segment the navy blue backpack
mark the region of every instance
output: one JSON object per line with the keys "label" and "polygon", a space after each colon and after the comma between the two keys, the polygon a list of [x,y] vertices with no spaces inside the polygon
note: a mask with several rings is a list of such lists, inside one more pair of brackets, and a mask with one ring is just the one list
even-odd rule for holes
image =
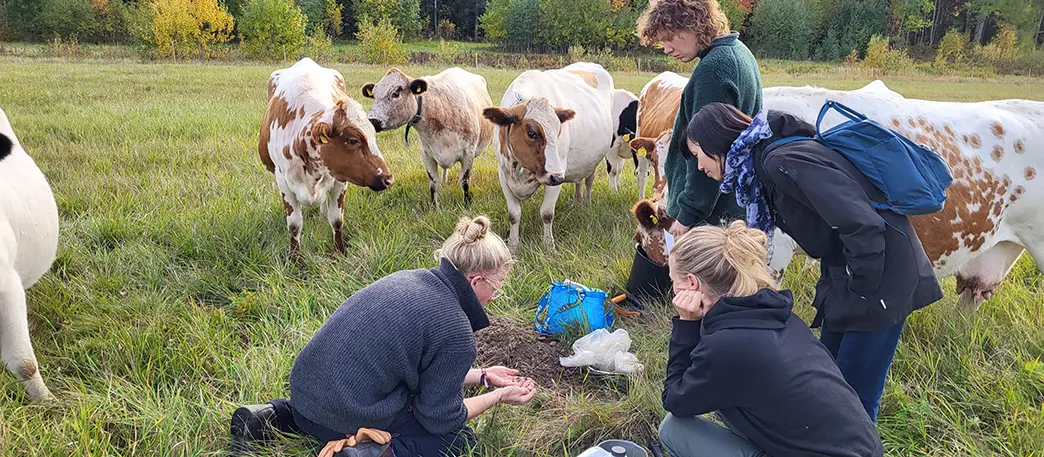
{"label": "navy blue backpack", "polygon": [[[941,210],[947,197],[945,192],[953,180],[944,160],[930,148],[916,144],[896,132],[884,127],[863,115],[835,101],[827,101],[821,110],[816,123],[816,136],[812,139],[842,154],[874,184],[886,196],[886,203],[872,202],[875,208],[889,210],[905,216],[931,214]],[[850,119],[822,133],[820,125],[831,108]],[[773,142],[769,147],[800,140],[809,140],[809,137],[788,137]]]}

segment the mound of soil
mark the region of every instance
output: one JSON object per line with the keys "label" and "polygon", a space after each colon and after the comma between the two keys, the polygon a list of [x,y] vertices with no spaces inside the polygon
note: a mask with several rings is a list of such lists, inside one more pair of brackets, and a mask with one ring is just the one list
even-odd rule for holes
{"label": "mound of soil", "polygon": [[506,318],[490,315],[491,326],[476,333],[479,366],[500,365],[520,370],[520,374],[534,379],[542,388],[572,388],[579,387],[583,381],[583,371],[577,368],[568,368],[560,365],[559,358],[571,355],[572,351],[570,347],[557,339],[540,335],[530,327],[521,326]]}

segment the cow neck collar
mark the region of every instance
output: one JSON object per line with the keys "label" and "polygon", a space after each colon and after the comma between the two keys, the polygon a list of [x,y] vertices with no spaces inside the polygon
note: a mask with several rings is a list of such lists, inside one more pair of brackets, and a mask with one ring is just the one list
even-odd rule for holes
{"label": "cow neck collar", "polygon": [[407,122],[406,127],[404,134],[404,140],[406,145],[409,146],[409,134],[411,127],[415,127],[418,126],[422,119],[423,95],[417,95],[417,109],[415,113],[411,119]]}

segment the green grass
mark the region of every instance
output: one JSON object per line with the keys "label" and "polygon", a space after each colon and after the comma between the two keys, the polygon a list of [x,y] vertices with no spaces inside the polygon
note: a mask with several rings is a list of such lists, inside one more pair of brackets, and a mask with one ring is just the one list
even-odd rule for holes
{"label": "green grass", "polygon": [[[432,252],[461,215],[485,213],[493,218],[498,232],[506,233],[506,211],[490,153],[478,159],[472,183],[474,206],[465,212],[457,185],[444,187],[441,212],[429,210],[426,177],[416,147],[405,148],[399,131],[382,134],[379,140],[397,184],[382,194],[351,187],[346,198],[347,256],[334,255],[328,225],[313,211],[306,213],[303,267],[284,263],[288,241],[278,192],[256,156],[257,131],[264,104],[266,77],[277,66],[66,62],[0,58],[0,102],[25,146],[51,180],[62,218],[59,254],[51,272],[29,292],[31,332],[46,382],[59,400],[54,405],[32,405],[12,375],[0,373],[0,456],[221,455],[228,446],[228,418],[235,406],[288,395],[287,378],[295,355],[347,295],[393,270],[432,266]],[[946,281],[948,298],[911,317],[886,388],[879,427],[890,456],[1041,456],[1044,449],[1044,276],[1024,257],[994,298],[971,320],[956,313],[952,279]],[[628,438],[647,445],[663,412],[659,403],[671,312],[665,303],[641,320],[622,319],[647,370],[617,402],[591,391],[564,395],[546,390],[524,408],[501,406],[472,423],[481,437],[480,455],[574,455],[604,438]],[[600,172],[591,208],[572,203],[570,186],[559,200],[555,229],[558,252],[543,249],[537,199],[524,204],[520,258],[503,299],[490,310],[526,324],[549,281],[568,278],[617,293],[629,272],[634,221],[628,212],[638,193],[629,172],[619,193],[609,191],[604,172]],[[993,81],[888,79],[890,87],[910,97],[956,100],[1044,97],[1042,80],[1007,78]],[[825,71],[808,76],[766,74],[766,86],[782,84],[856,88],[871,78]],[[815,276],[795,263],[784,283],[796,292],[799,313],[807,319]],[[380,77],[384,68],[337,65],[351,90]],[[518,71],[481,69],[496,101]],[[316,448],[304,440],[287,440],[273,447],[273,455],[312,456]],[[652,74],[618,73],[617,84],[637,92]],[[412,75],[430,74],[436,68],[405,68]]]}

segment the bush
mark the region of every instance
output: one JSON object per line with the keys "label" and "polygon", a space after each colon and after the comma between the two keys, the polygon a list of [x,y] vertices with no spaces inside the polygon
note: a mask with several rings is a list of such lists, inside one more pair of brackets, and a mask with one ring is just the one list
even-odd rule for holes
{"label": "bush", "polygon": [[540,33],[542,29],[542,18],[539,0],[511,0],[505,18],[506,42],[515,49],[530,50],[535,46],[542,44]]}
{"label": "bush", "polygon": [[969,39],[968,35],[962,33],[955,29],[949,29],[939,44],[935,59],[935,65],[940,66],[954,65],[964,60],[964,55]]}
{"label": "bush", "polygon": [[34,40],[45,41],[50,41],[57,37],[68,39],[73,38],[84,40],[92,40],[96,38],[99,26],[91,0],[10,0],[6,6],[8,22],[15,32],[22,37]]}
{"label": "bush", "polygon": [[332,60],[334,52],[332,39],[322,28],[318,28],[313,34],[305,37],[305,41],[303,54],[308,57],[316,61],[323,61]]}
{"label": "bush", "polygon": [[451,39],[455,38],[456,34],[456,25],[448,19],[439,19],[437,27],[437,32],[438,38],[443,39]]}
{"label": "bush", "polygon": [[274,59],[277,58],[287,59],[297,55],[305,45],[305,17],[292,0],[253,0],[245,6],[242,20],[239,26],[242,49],[250,56]]}
{"label": "bush", "polygon": [[767,57],[783,59],[802,60],[810,57],[810,45],[813,29],[808,11],[813,8],[812,2],[808,0],[761,0],[756,6],[751,23],[750,32],[754,39],[754,43],[759,54]]}
{"label": "bush", "polygon": [[865,57],[863,61],[863,66],[877,70],[883,70],[885,66],[885,56],[888,51],[888,40],[880,35],[874,35],[869,40]]}
{"label": "bush", "polygon": [[387,20],[382,20],[376,23],[362,24],[355,37],[360,41],[361,53],[360,58],[364,63],[386,65],[402,64],[407,61],[409,54],[396,27]]}
{"label": "bush", "polygon": [[915,69],[915,64],[913,60],[905,49],[894,49],[886,51],[883,57],[883,73],[891,75],[903,75],[912,73]]}
{"label": "bush", "polygon": [[156,55],[162,57],[174,57],[191,55],[212,56],[211,44],[229,42],[233,27],[233,18],[214,0],[151,0],[152,17],[151,32],[144,38],[155,50]]}
{"label": "bush", "polygon": [[888,23],[888,6],[886,0],[841,0],[833,6],[828,16],[827,32],[821,44],[821,51],[818,57],[829,60],[840,60],[845,58],[852,50],[856,50],[860,55],[865,55],[866,45],[873,35],[886,35]]}
{"label": "bush", "polygon": [[423,25],[420,13],[420,0],[353,0],[357,28],[360,32],[366,26],[385,21],[393,26],[402,35],[403,39],[412,39],[418,37]]}
{"label": "bush", "polygon": [[732,30],[741,30],[748,11],[744,10],[737,2],[737,0],[719,0],[719,4],[722,10],[728,19]]}
{"label": "bush", "polygon": [[507,38],[505,19],[511,0],[489,0],[487,4],[484,12],[479,18],[479,26],[483,31],[486,40],[498,44],[503,44]]}

